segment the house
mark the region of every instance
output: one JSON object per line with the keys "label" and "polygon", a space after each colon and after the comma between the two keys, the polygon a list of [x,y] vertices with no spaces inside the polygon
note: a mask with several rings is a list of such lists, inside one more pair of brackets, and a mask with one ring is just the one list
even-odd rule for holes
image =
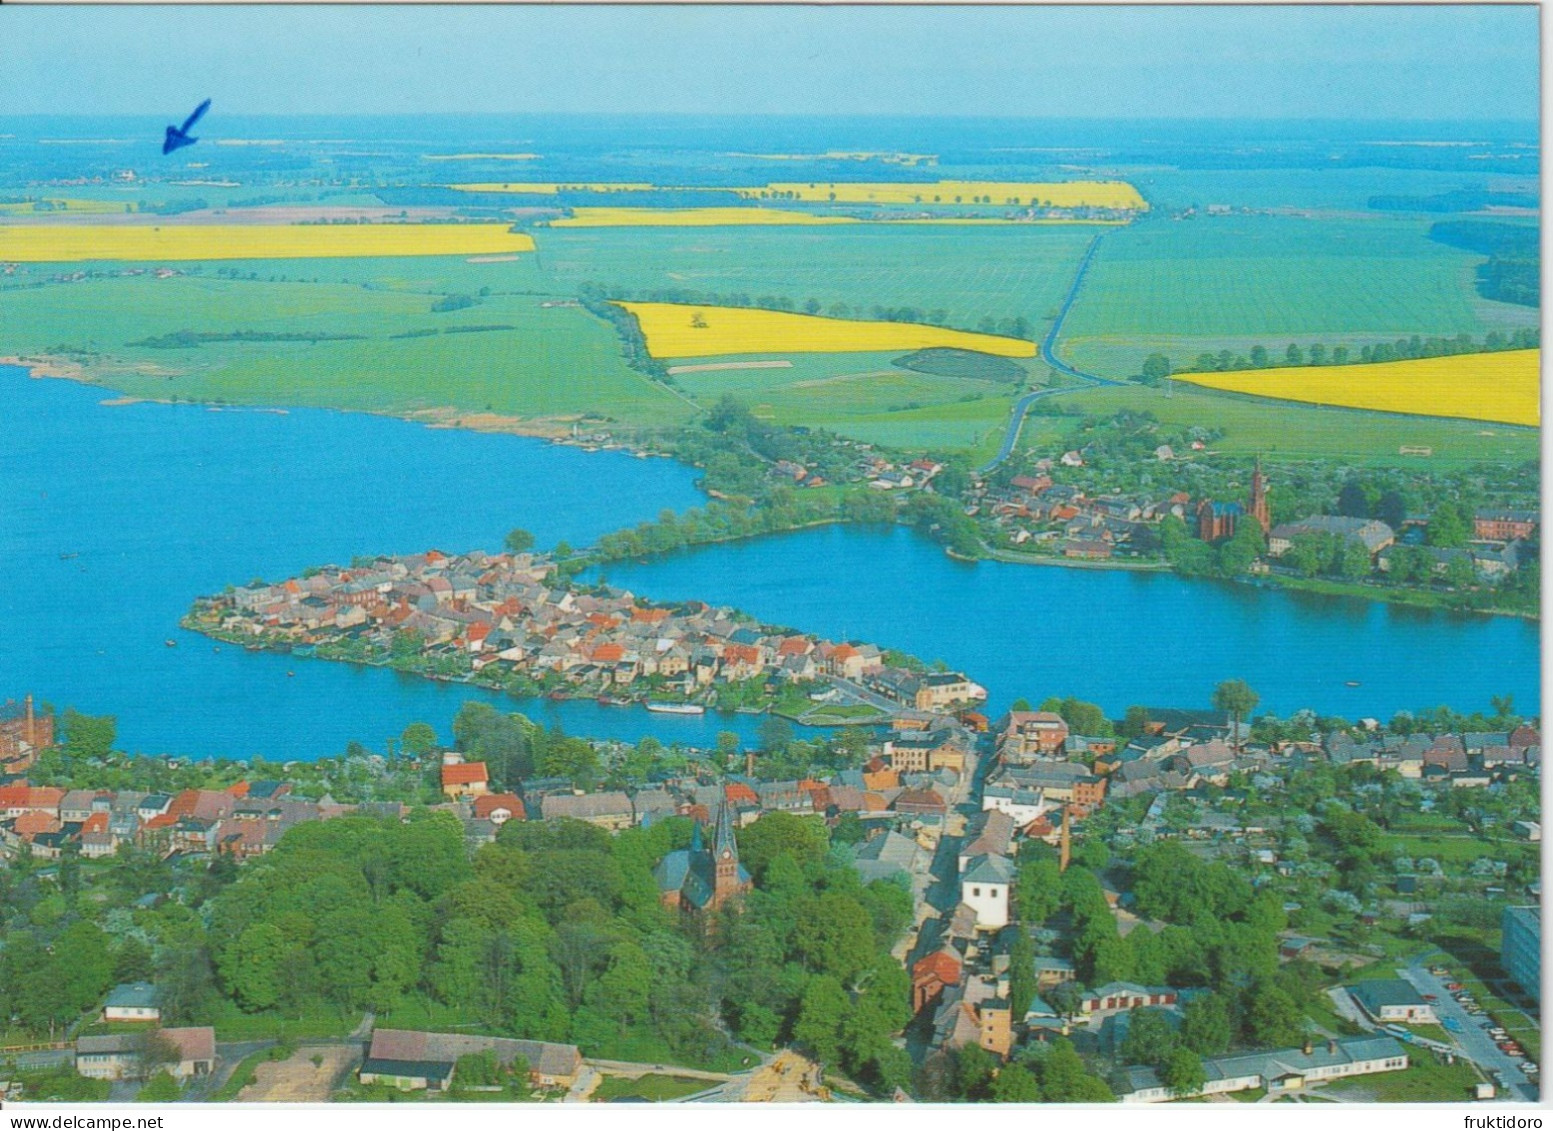
{"label": "house", "polygon": [[1024,828],[1042,817],[1048,809],[1044,796],[1039,790],[1025,788],[1011,784],[988,784],[983,791],[983,807],[988,810],[996,810],[1009,815],[1017,826]]}
{"label": "house", "polygon": [[960,899],[975,912],[975,925],[978,930],[999,930],[1008,924],[1010,916],[1011,891],[1017,868],[1008,858],[1002,856],[982,855],[970,859],[960,877]]}
{"label": "house", "polygon": [[1437,1018],[1433,1006],[1424,1000],[1417,989],[1410,983],[1401,979],[1380,979],[1364,982],[1348,987],[1350,995],[1371,1019],[1378,1023],[1436,1024]]}
{"label": "house", "polygon": [[155,1034],[176,1051],[177,1059],[167,1065],[167,1069],[174,1078],[180,1080],[209,1075],[214,1069],[217,1057],[216,1052],[214,1028],[206,1027],[163,1028]]}
{"label": "house", "polygon": [[1057,713],[1042,711],[1011,711],[999,724],[999,754],[1004,761],[1016,763],[1039,757],[1053,757],[1062,755],[1069,732],[1068,724]]}
{"label": "house", "polygon": [[913,1013],[920,1012],[924,1007],[937,1003],[947,987],[957,986],[961,980],[962,960],[954,948],[946,943],[943,947],[921,958],[912,966],[912,1003]]}
{"label": "house", "polygon": [[1540,526],[1540,512],[1533,510],[1488,510],[1477,512],[1474,516],[1474,538],[1479,540],[1503,542],[1531,539]]}
{"label": "house", "polygon": [[1362,545],[1372,557],[1395,542],[1395,531],[1384,522],[1344,516],[1316,515],[1296,522],[1280,524],[1270,531],[1268,544],[1269,552],[1273,557],[1281,557],[1292,548],[1294,539],[1304,536],[1333,535],[1346,541],[1355,541]]}
{"label": "house", "polygon": [[77,1039],[75,1049],[75,1070],[81,1076],[93,1079],[116,1081],[141,1078],[145,1033],[119,1033],[100,1036],[84,1036]]}
{"label": "house", "polygon": [[450,798],[471,797],[481,796],[489,792],[487,767],[484,762],[444,764],[441,768],[441,783],[443,792]]}
{"label": "house", "polygon": [[911,877],[922,850],[915,840],[892,830],[888,830],[883,833],[872,837],[856,848],[854,866],[865,884],[899,875]]}
{"label": "house", "polygon": [[160,1020],[157,991],[155,986],[145,981],[118,985],[108,994],[102,1016],[103,1022],[145,1022],[154,1023]]}
{"label": "house", "polygon": [[1006,857],[1010,854],[1016,821],[1008,812],[987,807],[972,817],[967,823],[959,853],[958,867],[963,871],[973,857],[986,855]]}
{"label": "house", "polygon": [[612,831],[630,828],[635,822],[635,810],[630,797],[622,791],[604,791],[590,794],[555,794],[545,797],[541,803],[542,818],[546,820],[566,818],[584,821]]}
{"label": "house", "polygon": [[359,1072],[361,1083],[383,1083],[405,1090],[446,1090],[452,1082],[457,1060],[464,1055],[493,1052],[499,1064],[509,1066],[519,1059],[526,1061],[531,1085],[548,1088],[570,1088],[583,1068],[581,1055],[574,1045],[483,1036],[386,1029],[375,1029]]}
{"label": "house", "polygon": [[479,820],[488,820],[498,826],[510,819],[525,820],[526,813],[522,800],[512,793],[484,794],[475,798],[472,807],[472,815]]}
{"label": "house", "polygon": [[[1386,1035],[1328,1039],[1323,1047],[1311,1043],[1299,1048],[1250,1053],[1231,1057],[1203,1058],[1206,1081],[1198,1095],[1215,1095],[1261,1088],[1271,1094],[1301,1090],[1307,1083],[1407,1069],[1409,1062],[1408,1054],[1397,1040]],[[1151,1067],[1127,1067],[1116,1091],[1122,1103],[1153,1103],[1176,1099]]]}
{"label": "house", "polygon": [[1178,991],[1170,987],[1157,986],[1151,987],[1123,981],[1113,981],[1089,991],[1080,999],[1079,1007],[1083,1014],[1108,1013],[1152,1006],[1168,1006],[1177,1004]]}
{"label": "house", "polygon": [[1065,982],[1076,980],[1076,970],[1071,960],[1049,956],[1038,956],[1034,961],[1034,966],[1037,990],[1042,991],[1050,989]]}
{"label": "house", "polygon": [[896,797],[893,807],[897,813],[943,817],[947,811],[947,803],[941,794],[930,788],[904,790]]}

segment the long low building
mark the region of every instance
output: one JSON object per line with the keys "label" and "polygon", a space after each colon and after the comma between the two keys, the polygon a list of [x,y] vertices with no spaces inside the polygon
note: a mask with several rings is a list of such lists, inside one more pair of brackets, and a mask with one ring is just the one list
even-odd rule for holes
{"label": "long low building", "polygon": [[462,1056],[492,1051],[501,1065],[510,1065],[519,1058],[527,1061],[530,1084],[541,1087],[571,1087],[581,1069],[582,1059],[575,1045],[484,1036],[387,1029],[376,1029],[360,1070],[362,1084],[381,1083],[407,1090],[445,1090],[451,1085],[457,1060]]}
{"label": "long low building", "polygon": [[[1396,1039],[1386,1036],[1370,1036],[1328,1040],[1325,1044],[1224,1057],[1203,1059],[1206,1081],[1204,1087],[1190,1096],[1221,1094],[1263,1088],[1270,1094],[1298,1091],[1307,1085],[1341,1078],[1404,1070],[1409,1066],[1408,1054]],[[1192,1097],[1172,1095],[1153,1068],[1137,1065],[1123,1070],[1122,1086],[1116,1092],[1123,1103],[1153,1103]]]}

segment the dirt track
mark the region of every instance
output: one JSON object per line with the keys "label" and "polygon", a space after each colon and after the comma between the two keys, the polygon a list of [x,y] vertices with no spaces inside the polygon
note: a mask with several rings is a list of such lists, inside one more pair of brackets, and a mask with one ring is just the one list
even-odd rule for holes
{"label": "dirt track", "polygon": [[[326,1102],[340,1078],[351,1065],[359,1051],[352,1045],[301,1046],[288,1060],[277,1062],[263,1062],[254,1069],[254,1084],[243,1089],[237,1098],[239,1102]],[[319,1065],[314,1066],[313,1057],[320,1057]]]}

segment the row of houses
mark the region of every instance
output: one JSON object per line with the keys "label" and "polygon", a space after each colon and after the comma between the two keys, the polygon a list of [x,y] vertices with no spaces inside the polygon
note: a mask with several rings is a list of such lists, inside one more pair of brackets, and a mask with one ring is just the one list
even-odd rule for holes
{"label": "row of houses", "polygon": [[1202,1059],[1206,1080],[1202,1089],[1180,1096],[1171,1092],[1152,1067],[1136,1066],[1123,1070],[1117,1097],[1124,1103],[1149,1103],[1262,1089],[1270,1096],[1301,1091],[1306,1085],[1350,1077],[1406,1070],[1410,1060],[1403,1046],[1393,1036],[1370,1036],[1332,1038],[1319,1045],[1311,1041],[1301,1047]]}
{"label": "row of houses", "polygon": [[1083,453],[1069,452],[1059,460],[1044,459],[1035,464],[1034,473],[1015,476],[1007,487],[987,490],[972,498],[970,513],[986,515],[1011,547],[1041,547],[1057,555],[1078,560],[1106,560],[1119,555],[1136,555],[1157,550],[1158,540],[1153,528],[1169,515],[1186,521],[1192,512],[1190,494],[1178,491],[1147,495],[1103,494],[1092,496],[1079,487],[1054,482],[1051,473],[1058,466],[1083,466]]}
{"label": "row of houses", "polygon": [[291,798],[291,784],[278,781],[239,782],[223,790],[191,789],[174,793],[72,789],[31,785],[23,778],[0,786],[0,842],[13,852],[24,851],[42,859],[57,859],[72,847],[88,860],[113,855],[122,845],[131,844],[163,852],[207,853],[222,852],[242,858],[266,853],[295,824],[351,813],[356,807],[336,804],[327,798],[314,802]]}
{"label": "row of houses", "polygon": [[651,605],[622,590],[582,591],[557,577],[553,560],[541,555],[472,553],[452,556],[435,551],[401,557],[384,557],[347,569],[330,567],[275,585],[241,587],[195,604],[194,624],[264,644],[309,648],[348,642],[384,658],[407,641],[420,653],[486,674],[562,681],[576,692],[633,698],[666,694],[693,697],[717,684],[762,680],[772,683],[874,680],[880,691],[913,710],[940,710],[985,699],[985,690],[955,673],[914,673],[889,667],[880,648],[868,643],[833,642],[762,625],[730,609],[697,603]]}

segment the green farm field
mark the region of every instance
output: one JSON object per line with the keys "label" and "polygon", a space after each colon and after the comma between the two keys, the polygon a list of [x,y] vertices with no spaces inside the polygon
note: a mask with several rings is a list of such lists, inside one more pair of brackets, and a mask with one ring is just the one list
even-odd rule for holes
{"label": "green farm field", "polygon": [[[6,320],[0,331],[0,355],[83,351],[102,356],[91,373],[125,395],[400,412],[445,407],[525,418],[595,412],[633,423],[666,424],[686,418],[693,409],[683,399],[625,367],[613,329],[578,307],[544,306],[538,297],[494,295],[461,311],[433,312],[434,296],[326,283],[275,283],[187,276],[161,279],[141,275],[14,290],[5,294]],[[360,340],[304,342],[212,342],[173,350],[129,344],[182,331],[360,335]],[[483,325],[512,326],[510,330],[395,337],[409,332]]]}
{"label": "green farm field", "polygon": [[[757,417],[778,423],[821,427],[868,442],[915,448],[971,448],[993,427],[1005,421],[1016,394],[1014,385],[981,380],[945,377],[915,372],[891,365],[898,352],[792,355],[790,368],[729,370],[677,374],[674,381],[694,400],[708,408],[724,395],[734,395],[749,405]],[[725,361],[763,360],[742,357]]]}
{"label": "green farm field", "polygon": [[[1216,452],[1296,458],[1340,458],[1360,464],[1417,466],[1422,470],[1443,464],[1457,465],[1484,462],[1520,462],[1538,458],[1540,444],[1537,430],[1512,426],[1395,415],[1358,410],[1297,405],[1186,388],[1178,382],[1172,390],[1132,385],[1080,391],[1060,398],[1064,405],[1101,416],[1125,409],[1151,412],[1166,426],[1222,428],[1226,435],[1212,446]],[[1400,455],[1403,446],[1429,448],[1430,456]],[[1040,434],[1027,426],[1020,443],[1029,447]]]}
{"label": "green farm field", "polygon": [[860,225],[837,228],[570,229],[533,231],[541,269],[556,288],[570,290],[590,281],[636,292],[666,289],[787,297],[800,306],[812,297],[826,309],[839,302],[868,312],[874,305],[945,311],[948,325],[974,330],[981,319],[1023,317],[1042,327],[1053,318],[1095,229],[1080,227],[873,227]]}
{"label": "green farm field", "polygon": [[1138,373],[1144,356],[1157,351],[1170,356],[1178,369],[1192,363],[1199,353],[1230,349],[1244,353],[1257,343],[1279,352],[1291,342],[1360,345],[1410,336],[1454,336],[1536,325],[1536,310],[1483,300],[1474,292],[1473,271],[1484,258],[1428,240],[1428,221],[1391,219],[1313,219],[1257,216],[1145,222],[1107,233],[1063,329],[1059,351],[1067,361],[1106,376],[1123,377]]}

